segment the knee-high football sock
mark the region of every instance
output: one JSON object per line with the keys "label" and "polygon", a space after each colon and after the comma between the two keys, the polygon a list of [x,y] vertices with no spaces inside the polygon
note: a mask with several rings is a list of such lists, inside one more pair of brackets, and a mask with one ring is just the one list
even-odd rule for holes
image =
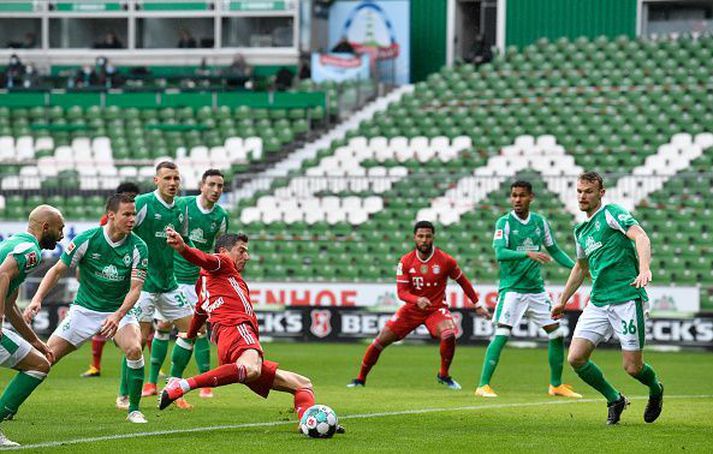
{"label": "knee-high football sock", "polygon": [[441,377],[445,377],[449,376],[449,368],[454,356],[456,345],[456,330],[448,329],[442,331],[440,337],[440,352],[441,360],[439,374]]}
{"label": "knee-high football sock", "polygon": [[196,364],[200,373],[207,372],[210,368],[210,343],[206,335],[199,335],[195,341],[194,348],[194,352]]}
{"label": "knee-high football sock", "polygon": [[95,369],[100,370],[101,368],[101,361],[103,350],[107,340],[104,336],[95,335],[92,339],[92,365]]}
{"label": "knee-high football sock", "polygon": [[608,403],[614,402],[619,398],[620,394],[604,377],[602,372],[596,364],[591,361],[588,361],[581,367],[574,370],[582,380],[601,393],[606,398]]}
{"label": "knee-high football sock", "polygon": [[176,377],[181,378],[190,360],[193,349],[193,345],[192,341],[178,337],[176,340],[172,353],[170,375],[172,377]]}
{"label": "knee-high football sock", "polygon": [[181,381],[182,388],[184,381],[188,387],[183,389],[186,391],[198,388],[211,387],[217,387],[235,383],[244,383],[246,376],[246,368],[242,365],[238,365],[234,363],[230,363],[218,367],[201,374]]}
{"label": "knee-high football sock", "polygon": [[138,360],[129,360],[125,358],[127,382],[129,401],[129,414],[133,411],[139,410],[139,405],[142,391],[145,369],[145,363],[142,355]]}
{"label": "knee-high football sock", "polygon": [[151,345],[150,364],[148,383],[156,384],[158,379],[159,372],[167,355],[170,334],[166,332],[157,331],[154,335]]}
{"label": "knee-high football sock", "polygon": [[122,356],[122,360],[120,372],[119,396],[125,396],[129,395],[128,373],[127,360],[125,356]]}
{"label": "knee-high football sock", "polygon": [[373,366],[378,360],[379,356],[383,349],[383,347],[376,338],[370,345],[367,349],[365,353],[362,361],[361,368],[359,374],[357,378],[363,382],[365,382],[368,374]]}
{"label": "knee-high football sock", "polygon": [[[564,338],[559,334],[560,330],[559,328],[550,333],[550,339],[548,343],[548,361],[550,369],[550,384],[555,387],[562,385],[562,375],[564,360]],[[556,333],[557,337],[553,337]]]}
{"label": "knee-high football sock", "polygon": [[487,348],[480,377],[479,386],[483,386],[488,385],[497,366],[502,351],[507,341],[510,334],[510,330],[506,328],[497,328],[495,337],[491,341]]}
{"label": "knee-high football sock", "polygon": [[45,378],[47,374],[43,372],[35,371],[22,371],[17,374],[5,389],[0,399],[0,421],[16,413],[21,405],[29,396],[42,382]]}
{"label": "knee-high football sock", "polygon": [[645,362],[639,374],[632,376],[643,384],[649,387],[649,392],[650,396],[655,397],[661,395],[661,386],[656,373],[652,367]]}

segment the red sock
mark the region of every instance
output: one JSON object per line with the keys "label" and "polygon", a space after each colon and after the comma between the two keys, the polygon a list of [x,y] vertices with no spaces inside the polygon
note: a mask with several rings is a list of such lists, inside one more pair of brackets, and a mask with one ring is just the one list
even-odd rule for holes
{"label": "red sock", "polygon": [[220,366],[207,372],[187,379],[188,384],[192,389],[208,387],[217,387],[234,383],[244,383],[246,372],[245,366],[232,363]]}
{"label": "red sock", "polygon": [[367,349],[364,355],[362,362],[361,368],[357,379],[365,383],[366,378],[374,364],[377,362],[380,354],[383,349],[383,347],[376,338],[372,343]]}
{"label": "red sock", "polygon": [[315,404],[315,399],[313,391],[311,388],[300,388],[295,392],[294,397],[294,403],[295,411],[300,419],[305,411],[309,408]]}
{"label": "red sock", "polygon": [[106,338],[102,336],[95,335],[92,339],[92,366],[98,370],[101,368],[101,359],[104,347],[106,342]]}
{"label": "red sock", "polygon": [[449,368],[454,356],[456,343],[455,336],[455,330],[444,330],[441,334],[440,348],[441,364],[439,374],[441,377],[445,377],[449,376]]}
{"label": "red sock", "polygon": [[147,347],[149,355],[151,354],[152,345],[152,341],[154,337],[155,331],[151,331],[148,336],[147,339],[146,347]]}

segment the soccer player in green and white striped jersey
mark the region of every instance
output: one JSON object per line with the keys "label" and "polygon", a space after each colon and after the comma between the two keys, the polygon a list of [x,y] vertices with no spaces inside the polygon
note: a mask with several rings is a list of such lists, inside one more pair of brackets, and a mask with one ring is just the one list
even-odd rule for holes
{"label": "soccer player in green and white striped jersey", "polygon": [[[574,264],[571,258],[557,246],[548,221],[539,214],[529,210],[535,195],[529,182],[520,180],[511,185],[510,200],[513,210],[497,221],[494,234],[493,245],[500,268],[499,299],[493,319],[496,330],[486,352],[476,396],[485,397],[498,397],[489,384],[499,360],[500,355],[511,333],[512,328],[519,325],[523,317],[528,318],[548,333],[548,358],[550,373],[549,395],[581,398],[580,394],[575,393],[570,386],[562,383],[562,372],[564,360],[564,334],[558,321],[553,320],[550,315],[551,302],[545,290],[541,272],[541,266],[553,260],[570,270]],[[544,249],[551,255],[545,254]]]}
{"label": "soccer player in green and white striped jersey", "polygon": [[129,385],[129,404],[127,420],[133,423],[146,423],[146,419],[139,409],[144,373],[144,362],[138,318],[138,309],[134,307],[139,297],[145,280],[148,263],[147,247],[144,241],[132,232],[136,217],[134,198],[126,194],[114,194],[107,200],[106,211],[108,221],[106,225],[93,228],[81,233],[71,241],[56,264],[46,273],[31,303],[26,309],[28,319],[38,312],[42,302],[50,291],[70,268],[79,267],[79,287],[75,298],[67,314],[57,327],[48,341],[55,363],[97,334],[112,338],[127,357],[122,371]]}
{"label": "soccer player in green and white striped jersey", "polygon": [[650,240],[635,218],[623,207],[613,204],[601,204],[605,191],[602,177],[597,172],[586,172],[579,176],[576,188],[579,208],[587,214],[587,220],[575,226],[574,231],[577,253],[577,261],[570,274],[559,302],[552,310],[553,319],[561,317],[567,302],[588,275],[593,279],[590,300],[578,320],[569,349],[568,361],[580,378],[599,392],[607,399],[608,413],[607,424],[617,424],[629,401],[605,379],[600,369],[590,358],[598,343],[616,334],[621,346],[624,368],[628,374],[649,388],[649,399],[643,415],[644,422],[655,422],[662,410],[664,389],[652,367],[643,361],[643,350],[645,339],[644,304],[649,300],[644,287],[653,279],[650,268],[651,254]]}
{"label": "soccer player in green and white striped jersey", "polygon": [[[200,184],[200,195],[194,196],[178,197],[177,202],[185,210],[188,220],[188,237],[196,248],[207,253],[213,253],[216,239],[227,232],[229,221],[228,213],[217,203],[222,195],[224,186],[224,177],[221,171],[217,169],[209,169],[203,173]],[[189,303],[193,308],[197,303],[196,284],[201,269],[186,260],[176,252],[175,259],[175,273],[179,287],[185,295]],[[194,355],[199,372],[204,373],[210,370],[210,344],[204,326],[199,332],[194,345]],[[205,398],[213,397],[212,388],[201,388],[199,396]],[[170,331],[170,324],[161,321],[158,325],[158,331]]]}
{"label": "soccer player in green and white striped jersey", "polygon": [[[52,353],[48,346],[40,340],[20,313],[16,305],[19,288],[26,278],[42,262],[41,249],[52,250],[63,237],[64,220],[60,212],[55,208],[48,205],[40,205],[30,212],[27,232],[16,234],[0,243],[0,314],[4,315],[15,330],[3,329],[0,323],[0,366],[14,369],[19,372],[7,386],[0,398],[0,421],[11,418],[18,410],[20,406],[43,381],[50,369]],[[0,447],[12,447],[20,445],[8,439],[0,431]]]}

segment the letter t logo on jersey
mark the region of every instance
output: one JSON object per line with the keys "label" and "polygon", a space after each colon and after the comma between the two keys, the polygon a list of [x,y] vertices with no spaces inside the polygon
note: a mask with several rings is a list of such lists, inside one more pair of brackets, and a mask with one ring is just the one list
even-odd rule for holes
{"label": "letter t logo on jersey", "polygon": [[413,276],[412,279],[413,285],[416,289],[421,290],[423,287],[424,280],[423,277],[417,276]]}

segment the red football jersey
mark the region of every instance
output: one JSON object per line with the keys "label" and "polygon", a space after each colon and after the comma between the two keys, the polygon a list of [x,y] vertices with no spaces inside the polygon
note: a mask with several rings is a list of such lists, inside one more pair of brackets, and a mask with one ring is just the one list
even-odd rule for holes
{"label": "red football jersey", "polygon": [[415,249],[402,257],[397,267],[396,280],[398,284],[408,287],[408,292],[418,297],[427,297],[432,304],[426,310],[433,311],[447,307],[445,300],[445,294],[448,278],[457,279],[463,274],[455,259],[438,248],[434,247],[431,256],[424,261],[419,258]]}
{"label": "red football jersey", "polygon": [[235,267],[234,263],[227,254],[216,254],[212,256],[219,259],[216,268],[211,271],[202,268],[195,289],[199,299],[196,312],[208,314],[208,321],[216,325],[233,326],[243,323],[251,323],[256,332],[258,332],[258,324],[249,295],[249,288]]}

